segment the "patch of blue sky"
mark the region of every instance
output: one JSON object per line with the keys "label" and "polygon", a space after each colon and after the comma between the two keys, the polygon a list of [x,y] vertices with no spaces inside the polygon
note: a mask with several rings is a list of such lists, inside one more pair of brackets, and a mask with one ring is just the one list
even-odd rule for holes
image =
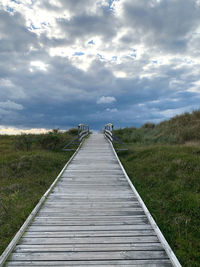
{"label": "patch of blue sky", "polygon": [[76,52],[72,55],[75,56],[81,56],[85,54],[82,52]]}
{"label": "patch of blue sky", "polygon": [[112,5],[115,0],[109,0],[108,3],[109,8],[112,9]]}
{"label": "patch of blue sky", "polygon": [[13,2],[17,4],[20,4],[22,2],[15,0],[10,0],[10,2]]}
{"label": "patch of blue sky", "polygon": [[105,59],[102,55],[98,53],[97,56],[98,56],[100,60],[105,60]]}
{"label": "patch of blue sky", "polygon": [[131,52],[130,56],[136,58],[137,56],[137,52],[136,54],[137,50],[138,49],[132,49],[132,54]]}
{"label": "patch of blue sky", "polygon": [[94,41],[92,40],[88,42],[88,44],[95,45]]}
{"label": "patch of blue sky", "polygon": [[157,60],[153,60],[152,63],[157,64],[158,64],[158,61]]}
{"label": "patch of blue sky", "polygon": [[113,2],[117,1],[115,0],[107,0],[107,6],[106,4],[105,9],[109,11],[113,11],[114,10],[113,6]]}
{"label": "patch of blue sky", "polygon": [[8,6],[6,6],[6,11],[12,13],[16,12],[15,11],[14,9]]}
{"label": "patch of blue sky", "polygon": [[37,27],[31,22],[29,27],[27,28],[30,30],[36,30],[41,28]]}
{"label": "patch of blue sky", "polygon": [[184,63],[188,64],[192,64],[194,62],[190,59],[186,58],[184,58]]}
{"label": "patch of blue sky", "polygon": [[138,56],[134,53],[132,54],[130,54],[130,56],[136,58]]}
{"label": "patch of blue sky", "polygon": [[121,0],[108,0],[108,8],[112,10],[113,10],[113,6],[112,8],[114,2],[119,2]]}
{"label": "patch of blue sky", "polygon": [[117,56],[113,56],[112,59],[113,61],[117,61],[118,57]]}

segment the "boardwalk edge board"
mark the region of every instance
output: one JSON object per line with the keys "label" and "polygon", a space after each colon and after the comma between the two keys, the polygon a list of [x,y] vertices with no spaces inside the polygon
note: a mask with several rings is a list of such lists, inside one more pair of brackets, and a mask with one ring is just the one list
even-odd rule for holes
{"label": "boardwalk edge board", "polygon": [[16,234],[7,247],[0,257],[0,267],[3,266],[6,261],[12,252],[14,248],[17,244],[19,240],[22,236],[26,230],[26,229],[32,221],[49,195],[55,186],[65,170],[71,162],[78,152],[82,145],[84,141],[84,139],[80,144],[77,149],[65,165],[54,181],[49,188],[44,194],[41,198],[37,205],[35,207],[27,218],[23,225],[21,227]]}
{"label": "boardwalk edge board", "polygon": [[113,151],[122,170],[131,188],[136,196],[138,200],[152,227],[157,235],[158,238],[166,252],[174,267],[181,267],[181,265],[179,261],[169,245],[153,218],[150,213],[142,199],[136,189],[132,183],[123,166],[115,150],[111,141],[107,139],[111,146]]}

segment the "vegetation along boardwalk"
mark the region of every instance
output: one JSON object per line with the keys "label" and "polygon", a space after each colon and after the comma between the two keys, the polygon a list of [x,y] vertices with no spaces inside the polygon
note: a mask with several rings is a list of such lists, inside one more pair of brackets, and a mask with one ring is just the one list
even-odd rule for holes
{"label": "vegetation along boardwalk", "polygon": [[92,134],[84,142],[57,178],[54,183],[44,196],[29,218],[5,251],[1,258],[1,265],[10,266],[128,266],[180,266],[179,262],[156,225],[143,202],[127,176],[113,148],[112,143],[105,138],[103,134]]}

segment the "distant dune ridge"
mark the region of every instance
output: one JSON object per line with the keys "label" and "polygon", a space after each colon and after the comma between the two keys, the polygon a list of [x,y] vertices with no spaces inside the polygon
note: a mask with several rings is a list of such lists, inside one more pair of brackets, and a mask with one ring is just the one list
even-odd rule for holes
{"label": "distant dune ridge", "polygon": [[200,142],[200,110],[196,110],[191,113],[186,113],[174,117],[169,120],[164,121],[156,125],[153,123],[146,123],[138,129],[133,127],[115,130],[115,134],[119,137],[126,142],[131,142],[147,144],[154,144],[158,143],[165,144],[182,144],[188,142]]}

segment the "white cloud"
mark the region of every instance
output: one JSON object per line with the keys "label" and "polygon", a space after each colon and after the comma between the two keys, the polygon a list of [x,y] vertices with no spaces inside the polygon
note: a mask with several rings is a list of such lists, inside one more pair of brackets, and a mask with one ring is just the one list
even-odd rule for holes
{"label": "white cloud", "polygon": [[127,77],[127,74],[125,72],[121,71],[114,71],[114,75],[119,78],[123,78]]}
{"label": "white cloud", "polygon": [[30,68],[31,73],[32,71],[37,70],[47,71],[47,69],[48,65],[41,61],[31,61],[30,64],[31,67]]}
{"label": "white cloud", "polygon": [[116,102],[116,101],[115,97],[111,96],[103,96],[101,97],[97,100],[97,104],[110,104],[114,102]]}

